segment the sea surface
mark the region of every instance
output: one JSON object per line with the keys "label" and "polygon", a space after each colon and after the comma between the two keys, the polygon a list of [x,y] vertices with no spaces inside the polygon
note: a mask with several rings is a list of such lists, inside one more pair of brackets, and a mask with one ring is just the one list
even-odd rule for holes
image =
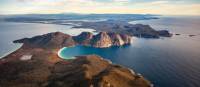
{"label": "sea surface", "polygon": [[[149,39],[137,38],[133,38],[133,43],[128,46],[117,47],[105,48],[97,48],[80,46],[70,47],[66,47],[59,51],[59,55],[64,58],[70,58],[74,56],[81,55],[92,54],[96,54],[101,56],[112,61],[113,63],[122,65],[132,69],[136,72],[141,74],[153,83],[155,87],[200,87],[200,27],[200,17],[161,17],[160,19],[136,21],[130,22],[134,24],[136,23],[149,24],[154,28],[158,30],[166,29],[170,31],[174,34],[182,34],[180,35],[175,35],[171,38]],[[4,22],[0,22],[0,56],[3,56],[19,48],[23,44],[13,44],[12,41],[18,39],[26,37],[30,37],[47,33],[52,32],[60,31],[72,35],[76,35],[83,31],[89,31],[93,32],[95,30],[89,29],[84,30],[82,29],[72,29],[72,26],[50,24],[24,23]],[[190,37],[191,34],[197,36]]]}
{"label": "sea surface", "polygon": [[[200,17],[161,17],[160,19],[152,20],[146,20],[129,22],[134,24],[136,23],[149,24],[154,28],[158,30],[166,29],[167,30],[174,34],[181,34],[172,36],[174,37],[169,38],[151,39],[133,38],[134,40],[132,44],[128,46],[119,47],[105,48],[97,48],[81,46],[70,47],[66,47],[60,50],[59,55],[60,56],[66,59],[72,58],[74,56],[92,54],[96,54],[101,56],[112,61],[113,63],[122,65],[130,68],[134,70],[135,72],[140,73],[154,84],[154,87],[200,87]],[[197,35],[192,37],[188,35]]]}

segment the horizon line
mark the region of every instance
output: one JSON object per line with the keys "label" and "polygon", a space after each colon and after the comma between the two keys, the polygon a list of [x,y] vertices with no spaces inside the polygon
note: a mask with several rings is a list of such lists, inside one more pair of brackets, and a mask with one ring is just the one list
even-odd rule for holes
{"label": "horizon line", "polygon": [[10,14],[0,14],[2,16],[3,15],[7,16],[12,15],[46,15],[50,14],[54,15],[59,14],[74,14],[85,15],[98,14],[119,14],[126,15],[124,14],[137,15],[151,15],[164,16],[200,16],[200,15],[190,14],[192,15],[186,14],[188,15],[184,14],[156,14],[142,13],[75,13],[71,12],[73,13],[18,13],[14,14],[16,13]]}

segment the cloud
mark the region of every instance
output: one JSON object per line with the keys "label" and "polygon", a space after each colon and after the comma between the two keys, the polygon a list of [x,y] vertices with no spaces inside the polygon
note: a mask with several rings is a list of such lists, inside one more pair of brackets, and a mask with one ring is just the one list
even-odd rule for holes
{"label": "cloud", "polygon": [[168,1],[153,1],[155,2],[150,2],[150,4],[166,4],[170,2]]}
{"label": "cloud", "polygon": [[104,1],[96,0],[8,0],[10,1],[14,1],[14,2],[3,5],[0,4],[0,13],[48,13],[63,13],[67,12],[84,13],[128,13],[147,14],[145,13],[152,14],[158,14],[177,15],[200,15],[200,10],[197,8],[200,8],[200,3],[191,3],[189,4],[185,2],[182,1],[184,0],[175,0],[177,1],[171,0],[149,1],[147,2],[134,2],[131,0],[102,0]]}
{"label": "cloud", "polygon": [[111,1],[118,2],[129,2],[129,0],[113,0]]}

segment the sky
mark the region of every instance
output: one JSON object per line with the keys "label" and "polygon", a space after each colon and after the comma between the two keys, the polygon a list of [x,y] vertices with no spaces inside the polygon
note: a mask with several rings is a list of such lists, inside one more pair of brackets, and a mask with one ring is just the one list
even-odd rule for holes
{"label": "sky", "polygon": [[117,14],[151,14],[172,15],[200,15],[200,0],[0,0],[0,14],[48,14],[69,13],[74,13],[91,14],[89,13],[103,14],[107,13],[112,14],[116,13]]}

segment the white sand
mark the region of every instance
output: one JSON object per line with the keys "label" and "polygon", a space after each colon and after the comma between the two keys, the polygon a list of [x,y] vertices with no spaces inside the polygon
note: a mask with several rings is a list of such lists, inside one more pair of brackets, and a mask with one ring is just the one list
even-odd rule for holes
{"label": "white sand", "polygon": [[23,55],[20,59],[20,60],[25,61],[26,60],[30,60],[32,57],[32,55]]}

